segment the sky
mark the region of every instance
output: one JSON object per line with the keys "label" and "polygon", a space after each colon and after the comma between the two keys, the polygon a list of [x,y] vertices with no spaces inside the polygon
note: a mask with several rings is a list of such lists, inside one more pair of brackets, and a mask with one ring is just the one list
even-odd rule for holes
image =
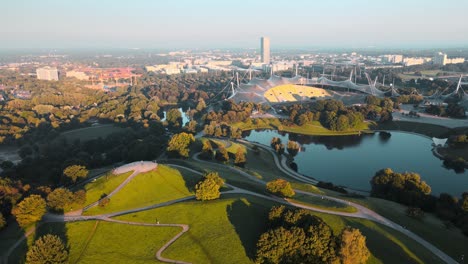
{"label": "sky", "polygon": [[346,47],[355,48],[378,47],[408,48],[423,47],[468,47],[467,0],[329,0],[323,1],[301,0],[104,0],[3,0],[0,6],[0,49],[17,48],[131,48],[197,49],[210,48],[258,48],[260,36],[270,36],[272,49],[289,48]]}

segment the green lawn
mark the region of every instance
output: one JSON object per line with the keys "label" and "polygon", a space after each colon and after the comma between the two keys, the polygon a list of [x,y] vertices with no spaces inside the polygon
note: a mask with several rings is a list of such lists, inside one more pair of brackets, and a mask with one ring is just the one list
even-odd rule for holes
{"label": "green lawn", "polygon": [[390,122],[384,123],[379,123],[378,126],[374,126],[373,129],[382,130],[393,130],[411,132],[428,136],[429,137],[446,137],[452,130],[449,128],[441,126],[430,124],[414,122],[404,121],[394,121]]}
{"label": "green lawn", "polygon": [[221,146],[221,145],[226,147],[227,146],[226,150],[231,154],[234,155],[236,154],[239,148],[241,148],[244,152],[246,151],[246,147],[243,145],[232,141],[220,139],[206,138],[201,138],[202,143],[203,142],[207,140],[211,141],[213,147],[216,148],[216,145]]}
{"label": "green lawn", "polygon": [[318,121],[314,121],[306,124],[302,126],[293,125],[289,126],[285,126],[281,123],[279,119],[275,118],[259,118],[249,124],[242,122],[232,124],[233,127],[237,127],[243,130],[243,131],[257,129],[273,129],[281,131],[301,134],[308,135],[320,135],[324,136],[331,135],[352,135],[360,133],[360,131],[364,131],[369,130],[369,123],[363,123],[358,127],[345,131],[333,131],[326,128],[321,125]]}
{"label": "green lawn", "polygon": [[85,185],[86,195],[86,205],[88,205],[99,200],[103,195],[107,195],[111,192],[117,187],[129,176],[134,172],[128,172],[122,174],[114,175],[110,173],[99,178],[95,181],[89,183]]}
{"label": "green lawn", "polygon": [[[55,234],[61,236],[67,244],[69,248],[69,263],[161,263],[155,259],[155,254],[158,249],[178,233],[182,229],[175,227],[157,227],[128,225],[124,224],[98,221],[84,221],[86,222],[62,223],[49,223],[42,226],[37,233],[38,236],[48,233]],[[22,249],[15,252],[20,257],[14,259],[19,261],[24,258],[26,250]],[[28,244],[32,244],[33,240],[31,239]]]}
{"label": "green lawn", "polygon": [[68,142],[72,142],[77,139],[78,139],[83,142],[86,141],[99,138],[99,137],[104,138],[113,133],[122,131],[125,129],[111,124],[106,124],[108,125],[102,125],[98,126],[72,130],[61,133],[61,136],[65,137],[68,141]]}
{"label": "green lawn", "polygon": [[456,260],[458,260],[462,254],[468,257],[468,237],[464,236],[460,230],[456,228],[447,229],[443,222],[435,216],[427,213],[422,221],[407,216],[405,212],[406,206],[393,202],[381,199],[373,198],[369,198],[363,199],[348,199],[366,206],[387,218],[405,227],[434,245]]}
{"label": "green lawn", "polygon": [[199,180],[201,176],[190,172],[177,170],[164,165],[159,165],[156,170],[140,174],[135,177],[117,193],[110,198],[110,203],[105,207],[101,207],[97,206],[89,209],[85,214],[90,215],[108,213],[137,208],[159,203],[193,195],[194,193],[194,186]]}
{"label": "green lawn", "polygon": [[[129,215],[117,217],[121,219],[136,221],[153,222],[156,218],[163,223],[185,223],[190,225],[190,231],[168,248],[164,256],[194,263],[252,263],[254,256],[256,242],[260,234],[266,230],[266,222],[267,214],[273,203],[259,198],[248,196],[241,198],[235,195],[228,195],[219,200],[207,202],[187,202]],[[333,229],[336,235],[343,228],[348,225],[359,228],[367,238],[367,243],[373,255],[368,263],[441,263],[434,255],[404,235],[370,221],[318,213],[314,213],[324,219]]]}
{"label": "green lawn", "polygon": [[267,215],[272,204],[255,198],[244,199],[230,196],[229,198],[206,202],[195,201],[172,205],[171,206],[119,217],[121,219],[135,221],[154,222],[156,218],[162,223],[184,223],[190,225],[190,230],[165,251],[164,256],[193,263],[251,263],[254,255],[256,242],[261,233],[266,230]]}
{"label": "green lawn", "polygon": [[287,199],[297,203],[302,204],[321,209],[331,210],[333,211],[344,212],[353,213],[358,211],[355,207],[340,203],[332,200],[326,199],[327,198],[321,199],[321,198],[303,194],[297,194],[291,199]]}

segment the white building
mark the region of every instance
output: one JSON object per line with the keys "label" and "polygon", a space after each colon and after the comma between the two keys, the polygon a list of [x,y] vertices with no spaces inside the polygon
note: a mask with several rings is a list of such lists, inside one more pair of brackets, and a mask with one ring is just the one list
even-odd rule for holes
{"label": "white building", "polygon": [[76,78],[80,80],[89,80],[89,76],[84,72],[80,71],[67,71],[66,73],[66,77],[72,77]]}
{"label": "white building", "polygon": [[446,65],[447,61],[447,54],[440,52],[439,52],[435,54],[433,58],[433,64],[442,65]]}
{"label": "white building", "polygon": [[448,58],[446,53],[439,52],[435,54],[433,58],[433,64],[442,65],[451,64],[464,63],[466,59],[462,58]]}
{"label": "white building", "polygon": [[408,58],[404,58],[403,60],[403,64],[406,66],[419,65],[427,63],[432,61],[432,58],[422,57],[410,57]]}
{"label": "white building", "polygon": [[58,77],[58,72],[57,68],[45,67],[44,68],[40,68],[36,69],[37,79],[42,80],[56,80],[56,82],[59,78]]}
{"label": "white building", "polygon": [[262,63],[266,64],[270,64],[270,39],[266,37],[261,37],[261,59]]}
{"label": "white building", "polygon": [[395,64],[402,63],[403,61],[403,55],[400,55],[392,54],[390,55],[383,55],[382,58],[382,62],[387,63],[391,63]]}

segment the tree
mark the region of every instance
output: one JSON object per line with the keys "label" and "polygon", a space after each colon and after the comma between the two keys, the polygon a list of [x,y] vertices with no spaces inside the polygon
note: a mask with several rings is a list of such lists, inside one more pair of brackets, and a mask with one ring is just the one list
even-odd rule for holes
{"label": "tree", "polygon": [[209,140],[205,140],[203,143],[201,155],[200,156],[204,159],[211,160],[213,157],[213,148]]}
{"label": "tree", "polygon": [[295,263],[301,259],[300,253],[306,236],[304,230],[300,228],[294,227],[289,230],[283,227],[279,227],[262,234],[257,243],[257,256],[256,263]]}
{"label": "tree", "polygon": [[239,147],[236,152],[235,157],[234,164],[240,167],[244,167],[246,162],[246,157],[245,153],[242,148]]}
{"label": "tree", "polygon": [[224,180],[216,173],[210,173],[205,176],[203,180],[196,184],[195,189],[195,196],[197,200],[205,201],[207,200],[211,200],[219,198],[221,194],[219,190],[224,183]]}
{"label": "tree", "polygon": [[462,195],[461,204],[461,208],[466,212],[468,212],[468,192],[464,192]]}
{"label": "tree", "polygon": [[273,137],[271,141],[271,147],[274,149],[276,149],[276,145],[282,144],[281,143],[281,139],[277,137]]}
{"label": "tree", "polygon": [[63,188],[58,188],[48,194],[47,199],[47,203],[48,207],[56,211],[63,211],[67,205],[73,203],[73,193],[67,189]]}
{"label": "tree", "polygon": [[218,172],[209,172],[204,175],[204,179],[210,179],[215,181],[217,185],[221,187],[223,186],[225,182],[223,178],[220,177]]}
{"label": "tree", "polygon": [[189,121],[186,125],[185,128],[188,132],[195,133],[196,131],[197,126],[197,122],[194,120]]}
{"label": "tree", "polygon": [[416,219],[421,220],[424,216],[424,211],[422,209],[415,207],[408,207],[406,210],[406,214],[411,217]]}
{"label": "tree", "polygon": [[87,177],[89,172],[86,168],[85,166],[77,165],[72,165],[67,167],[66,167],[63,172],[64,175],[72,180],[72,182],[76,182],[78,178],[82,178],[83,179]]}
{"label": "tree", "polygon": [[30,264],[34,264],[63,263],[68,263],[68,252],[64,244],[60,238],[55,235],[48,234],[41,237],[35,241],[33,246],[28,250],[26,257],[26,263]]}
{"label": "tree", "polygon": [[25,227],[40,220],[46,212],[46,202],[41,196],[37,195],[31,195],[22,201],[12,210],[12,214],[15,216],[17,221],[21,227]]}
{"label": "tree", "polygon": [[218,161],[225,162],[229,160],[229,156],[228,152],[225,147],[221,145],[216,152],[216,153],[215,157]]}
{"label": "tree", "polygon": [[287,150],[290,155],[294,157],[295,156],[296,156],[300,149],[300,145],[295,141],[293,141],[289,140],[287,146]]}
{"label": "tree", "polygon": [[182,116],[180,111],[176,108],[173,108],[166,112],[166,119],[170,127],[176,128],[180,128],[182,125]]}
{"label": "tree", "polygon": [[278,155],[282,155],[284,153],[285,147],[284,149],[284,144],[279,144],[275,145],[275,151],[276,151]]}
{"label": "tree", "polygon": [[266,187],[268,191],[276,195],[279,195],[283,197],[292,197],[296,194],[295,193],[291,185],[288,181],[281,179],[278,179],[271,181],[266,184]]}
{"label": "tree", "polygon": [[370,253],[366,245],[366,238],[361,233],[358,229],[352,228],[347,226],[342,232],[339,238],[339,255],[343,264],[367,263],[366,262],[370,256]]}
{"label": "tree", "polygon": [[171,156],[177,156],[185,158],[189,157],[189,147],[195,140],[195,139],[193,135],[188,133],[182,132],[183,133],[176,134],[172,136],[168,144],[167,150]]}
{"label": "tree", "polygon": [[204,98],[200,98],[196,107],[196,110],[200,112],[201,111],[206,108],[206,104],[204,100],[202,99]]}
{"label": "tree", "polygon": [[3,215],[3,214],[0,213],[0,230],[2,230],[6,225],[6,221]]}

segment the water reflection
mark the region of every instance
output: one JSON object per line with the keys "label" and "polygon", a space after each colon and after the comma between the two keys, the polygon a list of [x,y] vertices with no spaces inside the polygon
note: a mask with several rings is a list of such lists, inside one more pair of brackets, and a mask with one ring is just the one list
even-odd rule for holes
{"label": "water reflection", "polygon": [[244,137],[248,140],[258,142],[269,146],[272,137],[279,137],[285,144],[289,140],[300,142],[302,150],[294,159],[300,173],[310,176],[322,181],[328,181],[338,185],[348,186],[355,189],[371,190],[369,182],[376,171],[387,167],[399,172],[412,171],[420,174],[423,179],[431,186],[434,194],[445,192],[458,196],[464,192],[468,192],[468,175],[466,171],[459,174],[444,167],[443,162],[432,154],[432,141],[427,138],[413,134],[399,132],[368,134],[349,136],[309,136],[291,133],[286,133],[268,130],[244,132]]}

